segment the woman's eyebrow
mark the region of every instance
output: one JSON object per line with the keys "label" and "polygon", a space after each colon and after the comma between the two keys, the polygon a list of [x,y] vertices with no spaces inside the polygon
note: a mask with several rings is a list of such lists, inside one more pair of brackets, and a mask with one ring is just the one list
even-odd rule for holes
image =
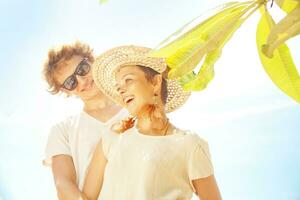
{"label": "woman's eyebrow", "polygon": [[122,79],[127,76],[131,75],[135,75],[132,73],[127,73],[129,74],[124,74],[121,79]]}
{"label": "woman's eyebrow", "polygon": [[[134,75],[133,76],[135,75],[132,73],[127,73],[129,74],[124,74],[121,78],[120,80],[124,79],[126,76]],[[113,86],[116,88],[120,87],[119,86],[119,84],[117,83]]]}

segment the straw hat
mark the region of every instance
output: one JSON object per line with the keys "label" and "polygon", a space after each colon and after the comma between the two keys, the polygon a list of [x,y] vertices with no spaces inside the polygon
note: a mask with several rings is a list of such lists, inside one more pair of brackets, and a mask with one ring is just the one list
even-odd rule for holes
{"label": "straw hat", "polygon": [[[116,78],[116,70],[123,66],[134,65],[140,65],[151,68],[160,73],[162,73],[167,69],[167,65],[164,60],[165,59],[159,58],[147,57],[146,55],[151,49],[145,47],[133,46],[122,46],[111,49],[97,57],[93,64],[92,69],[93,76],[95,83],[103,92],[105,94],[118,104],[122,104],[120,96],[115,87],[116,83],[115,76]],[[191,92],[184,91],[180,85],[177,80],[171,80],[167,79],[167,92],[168,94],[165,109],[166,112],[171,112],[178,108],[185,103],[189,96]]]}

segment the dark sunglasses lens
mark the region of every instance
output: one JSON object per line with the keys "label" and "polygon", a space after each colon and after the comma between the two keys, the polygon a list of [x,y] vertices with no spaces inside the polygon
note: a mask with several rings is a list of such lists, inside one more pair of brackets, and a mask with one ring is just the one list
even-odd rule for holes
{"label": "dark sunglasses lens", "polygon": [[69,90],[73,90],[75,89],[77,85],[77,81],[75,76],[70,76],[70,77],[66,79],[63,85],[64,88]]}
{"label": "dark sunglasses lens", "polygon": [[76,74],[82,76],[86,75],[90,70],[90,65],[86,62],[82,62],[78,68],[77,69]]}

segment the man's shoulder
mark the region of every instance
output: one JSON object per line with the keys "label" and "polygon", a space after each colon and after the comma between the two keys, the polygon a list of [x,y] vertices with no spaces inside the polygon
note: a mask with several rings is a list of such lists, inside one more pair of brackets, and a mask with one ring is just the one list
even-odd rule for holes
{"label": "man's shoulder", "polygon": [[127,118],[128,118],[129,114],[129,113],[126,109],[122,108],[119,112],[114,115],[110,120],[110,123],[109,124],[111,125],[119,122]]}
{"label": "man's shoulder", "polygon": [[83,112],[78,112],[80,113],[73,114],[65,117],[65,118],[58,120],[51,125],[52,129],[59,128],[65,128],[63,129],[71,127],[78,123],[78,122],[81,118],[82,120]]}
{"label": "man's shoulder", "polygon": [[117,117],[115,118],[122,119],[123,119],[129,116],[130,115],[128,111],[124,108],[122,108],[115,116]]}

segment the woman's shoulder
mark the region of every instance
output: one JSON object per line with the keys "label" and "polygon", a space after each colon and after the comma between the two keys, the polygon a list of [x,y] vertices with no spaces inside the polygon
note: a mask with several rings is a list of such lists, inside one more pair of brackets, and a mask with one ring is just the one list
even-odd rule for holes
{"label": "woman's shoulder", "polygon": [[207,146],[208,144],[208,142],[201,136],[202,135],[194,131],[190,130],[185,130],[177,128],[175,130],[175,134],[177,134],[183,137],[186,143],[190,145],[199,145],[203,146],[201,145]]}
{"label": "woman's shoulder", "polygon": [[[194,131],[188,130],[178,130],[183,137],[184,139],[184,148],[189,156],[187,157],[191,158],[191,156],[196,155],[202,155],[203,153],[207,156],[205,157],[210,157],[209,146],[208,142],[198,133]],[[200,152],[202,153],[199,153]]]}

